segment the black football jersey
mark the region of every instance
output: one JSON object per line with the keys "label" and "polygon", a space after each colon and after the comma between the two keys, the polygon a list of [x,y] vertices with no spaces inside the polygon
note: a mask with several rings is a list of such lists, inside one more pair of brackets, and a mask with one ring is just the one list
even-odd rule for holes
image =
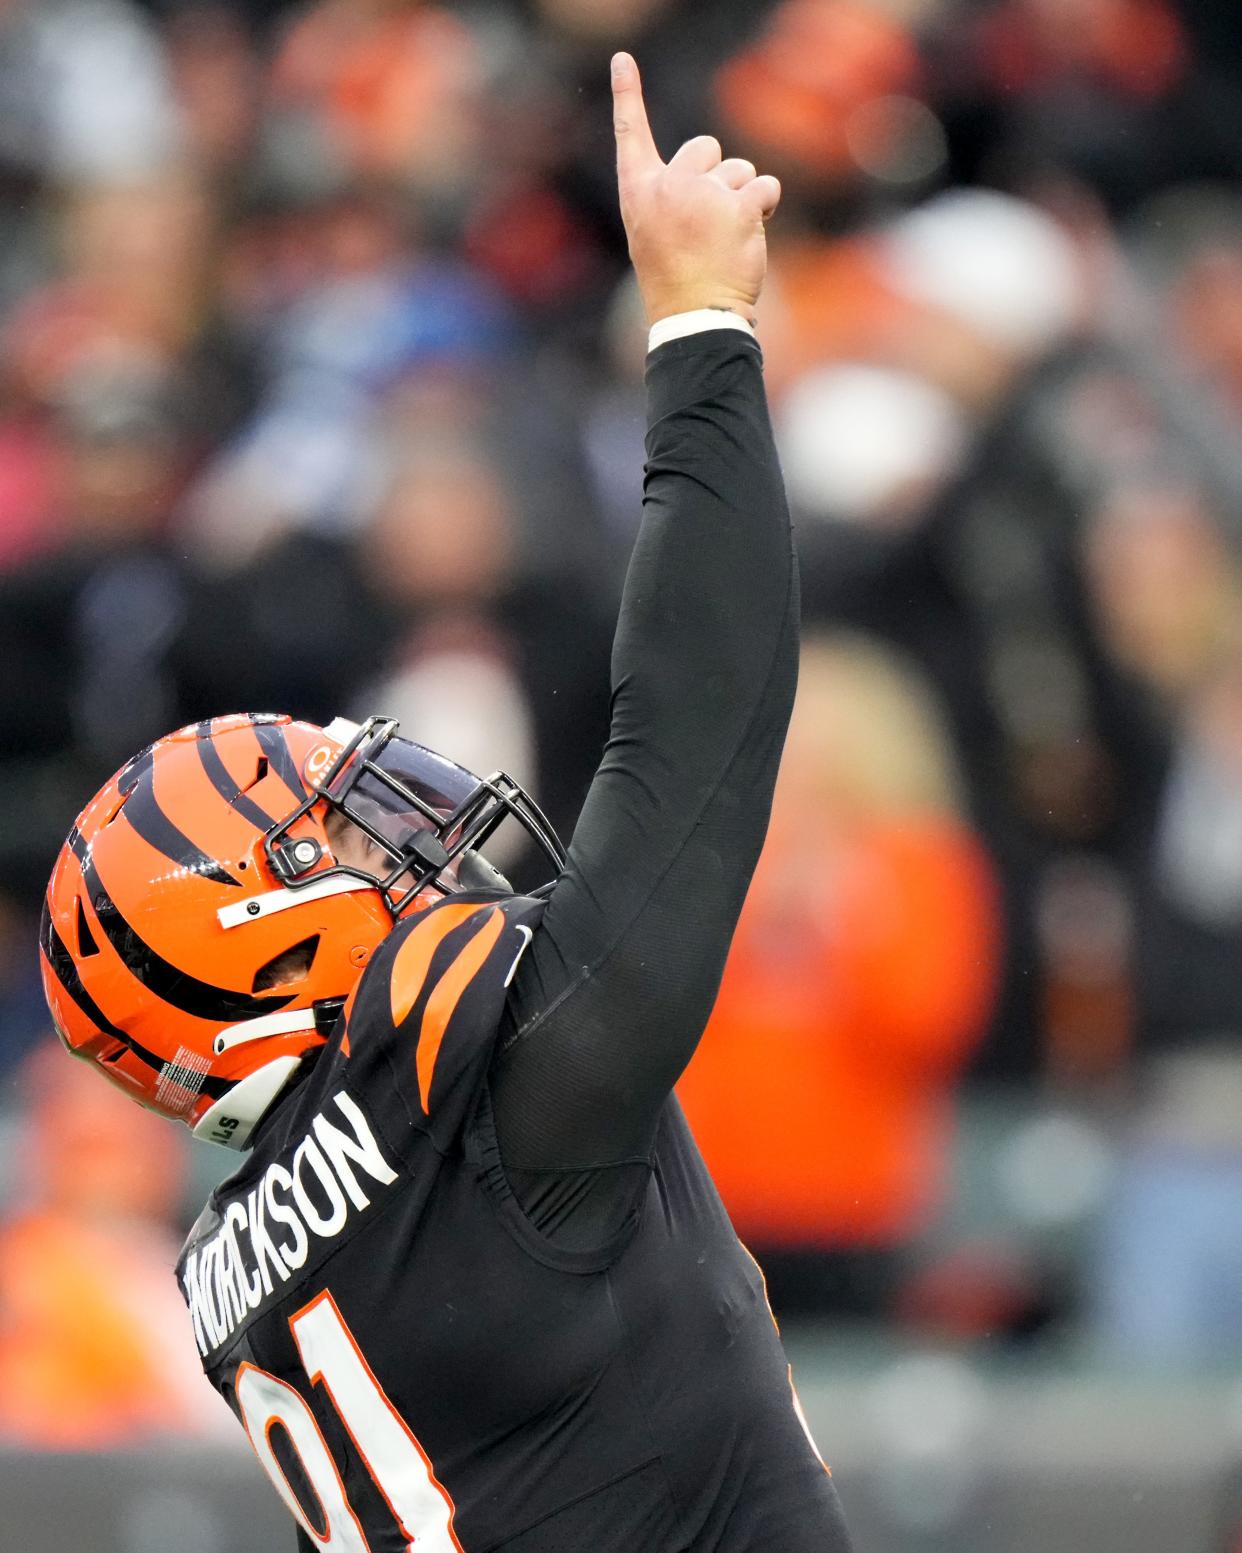
{"label": "black football jersey", "polygon": [[239,1417],[261,1462],[301,1527],[301,1547],[379,1553],[757,1553],[838,1553],[847,1547],[834,1490],[804,1425],[757,1267],[735,1236],[673,1099],[665,1108],[644,1198],[607,1245],[567,1252],[534,1227],[507,1185],[492,1122],[487,1077],[506,989],[543,909],[535,899],[453,898],[399,925],[377,952],[322,1054],[265,1125],[240,1170],[214,1193],[186,1243],[177,1268],[207,1375]]}

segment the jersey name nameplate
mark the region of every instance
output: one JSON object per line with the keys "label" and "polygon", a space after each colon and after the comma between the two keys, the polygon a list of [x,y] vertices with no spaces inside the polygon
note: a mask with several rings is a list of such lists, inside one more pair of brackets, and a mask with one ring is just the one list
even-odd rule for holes
{"label": "jersey name nameplate", "polygon": [[306,1263],[313,1242],[337,1239],[351,1219],[371,1207],[371,1196],[360,1181],[360,1175],[386,1189],[398,1180],[398,1171],[388,1162],[359,1105],[342,1089],[313,1118],[311,1127],[293,1152],[288,1164],[273,1161],[250,1192],[229,1202],[221,1214],[219,1229],[188,1256],[181,1279],[198,1347],[204,1357],[221,1347],[270,1294]]}

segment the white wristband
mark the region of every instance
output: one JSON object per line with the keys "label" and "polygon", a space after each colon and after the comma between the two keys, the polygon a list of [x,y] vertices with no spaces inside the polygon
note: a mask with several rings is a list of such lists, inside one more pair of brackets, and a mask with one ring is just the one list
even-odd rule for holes
{"label": "white wristband", "polygon": [[755,339],[755,329],[748,321],[735,312],[721,308],[704,308],[665,317],[651,326],[649,334],[648,350],[651,351],[672,340],[699,333],[724,328],[734,328],[745,332]]}

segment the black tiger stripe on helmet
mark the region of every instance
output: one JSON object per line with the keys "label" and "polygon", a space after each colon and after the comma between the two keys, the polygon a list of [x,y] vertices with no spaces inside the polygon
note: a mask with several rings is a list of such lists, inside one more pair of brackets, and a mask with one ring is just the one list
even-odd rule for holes
{"label": "black tiger stripe on helmet", "polygon": [[215,859],[201,849],[173,823],[160,806],[154,787],[152,749],[148,748],[126,766],[118,779],[118,788],[126,800],[120,815],[146,842],[179,866],[223,885],[240,889],[241,883]]}
{"label": "black tiger stripe on helmet", "polygon": [[[111,1021],[85,988],[71,954],[52,921],[49,905],[45,900],[40,923],[40,946],[53,973],[67,995],[85,1017],[101,1032],[119,1041],[140,1060],[156,1071],[162,1070],[166,1063],[124,1030]],[[201,1091],[214,1097],[225,1092],[228,1085],[223,1081],[206,1075],[202,1080]]]}
{"label": "black tiger stripe on helmet", "polygon": [[289,746],[283,726],[270,714],[250,714],[256,737],[273,770],[296,799],[300,802],[307,798],[308,794]]}
{"label": "black tiger stripe on helmet", "polygon": [[129,971],[149,990],[180,1011],[205,1020],[221,1023],[236,1022],[276,1011],[292,1001],[292,997],[267,995],[262,998],[202,981],[164,959],[124,917],[101,880],[88,845],[76,827],[70,833],[67,844],[81,866],[84,883],[101,931]]}
{"label": "black tiger stripe on helmet", "polygon": [[229,773],[216,746],[212,729],[212,723],[210,719],[198,723],[196,730],[196,745],[198,757],[205,773],[215,789],[228,804],[261,831],[266,832],[278,823],[276,817],[269,814],[256,802],[245,793]]}

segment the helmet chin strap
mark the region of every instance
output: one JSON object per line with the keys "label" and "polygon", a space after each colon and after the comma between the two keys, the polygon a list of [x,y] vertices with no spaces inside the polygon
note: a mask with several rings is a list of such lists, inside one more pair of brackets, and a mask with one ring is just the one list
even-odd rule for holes
{"label": "helmet chin strap", "polygon": [[207,1110],[192,1130],[195,1137],[239,1150],[246,1147],[256,1125],[300,1065],[301,1057],[288,1056],[275,1059],[238,1082]]}

